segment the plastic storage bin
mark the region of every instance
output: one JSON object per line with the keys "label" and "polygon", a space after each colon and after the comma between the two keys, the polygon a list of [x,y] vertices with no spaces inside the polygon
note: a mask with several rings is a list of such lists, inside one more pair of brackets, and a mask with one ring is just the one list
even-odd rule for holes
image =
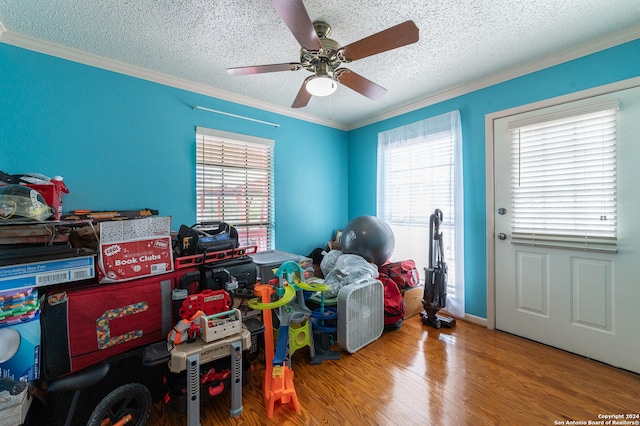
{"label": "plastic storage bin", "polygon": [[305,280],[313,276],[313,268],[312,259],[307,257],[290,253],[273,250],[251,254],[250,256],[253,260],[257,269],[257,275],[263,283],[267,283],[275,277],[273,269],[276,269],[286,261],[293,261],[299,263],[305,274]]}

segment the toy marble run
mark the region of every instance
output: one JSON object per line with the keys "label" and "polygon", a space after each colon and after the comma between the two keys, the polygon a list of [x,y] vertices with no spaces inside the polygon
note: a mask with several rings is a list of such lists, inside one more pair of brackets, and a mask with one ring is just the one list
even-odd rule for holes
{"label": "toy marble run", "polygon": [[[304,297],[301,290],[316,291],[325,291],[328,287],[322,284],[308,284],[304,282],[304,273],[298,262],[288,261],[281,265],[275,273],[278,278],[278,284],[277,288],[269,284],[259,284],[255,286],[254,292],[258,297],[247,302],[251,309],[264,310],[263,315],[265,350],[265,374],[263,382],[263,392],[268,419],[272,418],[276,404],[287,404],[297,413],[301,410],[293,382],[294,374],[290,364],[290,357],[293,350],[303,342],[309,345],[313,356],[313,338],[309,339],[311,332],[311,323],[309,319],[310,310],[304,305]],[[301,315],[307,317],[303,319],[305,329],[298,328],[294,333],[299,333],[294,340],[294,348],[291,347],[290,327],[292,320],[300,319]],[[271,309],[279,309],[279,321],[277,345],[274,350],[273,325]],[[280,298],[276,301],[270,302],[273,294]],[[299,279],[295,277],[297,271]]]}

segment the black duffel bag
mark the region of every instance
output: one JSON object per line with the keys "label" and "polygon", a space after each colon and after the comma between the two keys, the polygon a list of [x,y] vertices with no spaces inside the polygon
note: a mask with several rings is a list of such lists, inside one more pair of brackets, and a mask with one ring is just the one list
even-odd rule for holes
{"label": "black duffel bag", "polygon": [[232,226],[224,222],[202,222],[189,227],[185,225],[181,225],[177,236],[176,249],[178,256],[186,256],[198,254],[203,254],[237,248],[238,246],[238,234],[236,229]]}

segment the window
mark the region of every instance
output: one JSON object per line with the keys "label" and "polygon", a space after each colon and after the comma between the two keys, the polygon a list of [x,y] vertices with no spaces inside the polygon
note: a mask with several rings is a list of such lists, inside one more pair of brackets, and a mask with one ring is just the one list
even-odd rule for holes
{"label": "window", "polygon": [[274,221],[273,184],[273,141],[197,127],[196,132],[196,215],[198,223],[216,221],[222,221],[234,226],[238,230],[240,246],[258,246],[258,251],[271,250],[274,246],[273,225]]}
{"label": "window", "polygon": [[464,316],[463,231],[462,143],[459,110],[380,133],[378,137],[378,176],[377,215],[385,220],[393,229],[395,240],[395,250],[392,260],[414,259],[424,281],[424,268],[428,266],[430,217],[436,208],[442,210],[444,219],[440,229],[443,234],[443,246],[448,267],[447,310],[453,315]]}
{"label": "window", "polygon": [[555,114],[539,116],[525,121],[510,123],[512,153],[511,190],[513,203],[511,225],[514,243],[604,251],[615,251],[617,235],[616,176],[616,120],[617,102],[607,102]]}

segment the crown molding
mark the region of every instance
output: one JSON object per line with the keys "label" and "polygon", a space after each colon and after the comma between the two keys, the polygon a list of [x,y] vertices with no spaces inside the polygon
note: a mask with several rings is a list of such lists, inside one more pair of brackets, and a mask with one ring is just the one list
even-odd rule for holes
{"label": "crown molding", "polygon": [[345,125],[309,114],[258,100],[173,76],[160,73],[56,44],[27,36],[7,30],[0,20],[0,42],[52,56],[173,87],[209,96],[223,100],[338,129],[348,131],[404,114],[500,83],[625,43],[640,38],[640,24],[628,29],[546,58],[517,67],[438,93],[434,95],[382,113],[350,125]]}
{"label": "crown molding", "polygon": [[531,73],[563,63],[632,41],[640,38],[640,24],[628,29],[559,53],[521,66],[509,69],[493,75],[434,95],[372,117],[349,126],[348,130],[352,130],[404,114],[460,96]]}
{"label": "crown molding", "polygon": [[0,42],[33,51],[83,64],[134,77],[168,86],[177,88],[235,103],[330,127],[342,130],[347,130],[347,126],[309,114],[288,108],[257,100],[253,98],[222,90],[213,87],[157,72],[118,61],[91,54],[64,46],[6,30],[0,21]]}

